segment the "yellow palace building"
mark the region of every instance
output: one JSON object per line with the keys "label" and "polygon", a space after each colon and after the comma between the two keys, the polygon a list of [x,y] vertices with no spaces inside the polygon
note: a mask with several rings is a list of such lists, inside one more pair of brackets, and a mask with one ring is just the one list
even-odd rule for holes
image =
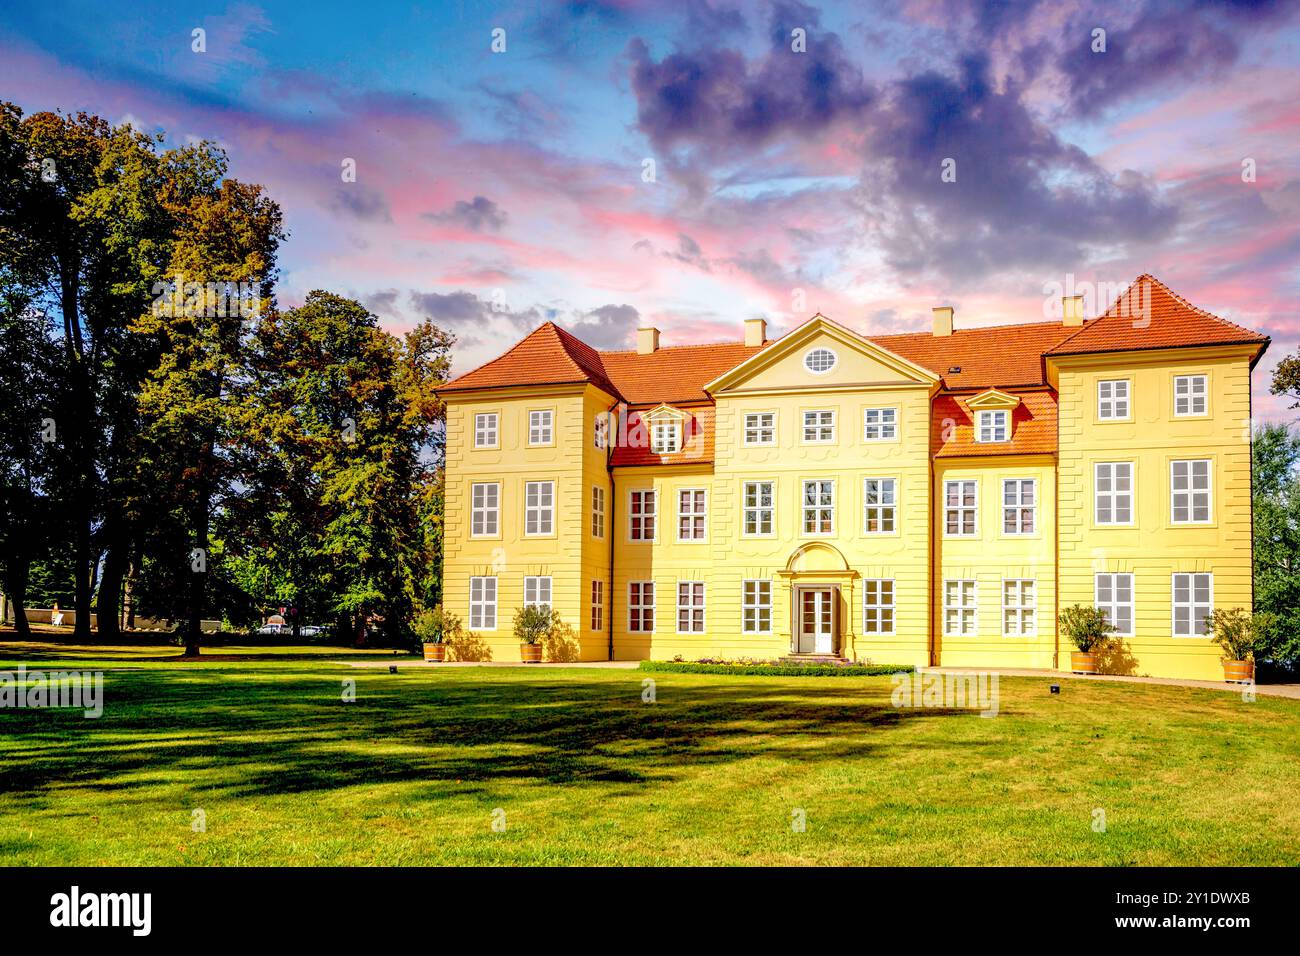
{"label": "yellow palace building", "polygon": [[444,602],[492,660],[519,660],[511,619],[525,604],[550,604],[573,630],[570,645],[581,660],[819,656],[925,666],[1068,668],[1070,647],[1056,627],[1058,609],[1078,603],[1102,606],[1122,639],[1108,666],[1129,673],[1218,680],[1220,655],[1205,633],[1204,616],[1212,607],[1251,607],[1250,375],[1269,339],[1196,308],[1151,276],[1142,276],[1100,317],[1085,321],[1080,297],[1065,299],[1062,321],[959,329],[950,308],[935,308],[932,332],[864,336],[819,314],[773,341],[761,319],[746,320],[742,342],[662,347],[656,329],[640,329],[635,351],[599,351],[547,322],[498,358],[444,385],[447,425]]}

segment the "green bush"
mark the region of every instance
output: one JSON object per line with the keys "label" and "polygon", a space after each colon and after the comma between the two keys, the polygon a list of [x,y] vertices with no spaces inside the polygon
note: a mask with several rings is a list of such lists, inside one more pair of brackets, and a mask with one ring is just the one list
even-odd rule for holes
{"label": "green bush", "polygon": [[1205,618],[1207,628],[1212,634],[1212,641],[1220,646],[1225,660],[1253,661],[1257,652],[1262,649],[1263,635],[1272,624],[1273,615],[1266,613],[1251,614],[1241,608],[1214,609]]}
{"label": "green bush", "polygon": [[1060,614],[1058,620],[1062,630],[1072,643],[1083,653],[1088,653],[1105,645],[1115,629],[1107,620],[1104,612],[1098,607],[1076,604],[1064,609]]}
{"label": "green bush", "polygon": [[914,672],[915,668],[910,665],[845,664],[794,664],[753,662],[731,663],[714,663],[675,661],[643,661],[640,665],[641,671],[665,673],[727,674],[741,676],[772,676],[785,677],[808,676],[877,676]]}
{"label": "green bush", "polygon": [[427,609],[419,613],[414,620],[412,629],[420,644],[442,644],[451,642],[462,629],[462,623],[459,617],[439,605],[431,609]]}
{"label": "green bush", "polygon": [[517,611],[513,623],[514,634],[521,644],[538,644],[550,636],[562,623],[558,612],[547,606],[530,605]]}

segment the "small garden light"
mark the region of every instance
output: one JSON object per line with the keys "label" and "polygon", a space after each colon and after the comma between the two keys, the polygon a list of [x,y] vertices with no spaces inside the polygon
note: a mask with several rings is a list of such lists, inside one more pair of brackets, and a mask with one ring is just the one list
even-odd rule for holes
{"label": "small garden light", "polygon": [[1050,693],[1054,695],[1059,695],[1060,691],[1060,684],[1051,684],[1050,687]]}
{"label": "small garden light", "polygon": [[396,674],[398,671],[397,665],[389,665],[389,674]]}

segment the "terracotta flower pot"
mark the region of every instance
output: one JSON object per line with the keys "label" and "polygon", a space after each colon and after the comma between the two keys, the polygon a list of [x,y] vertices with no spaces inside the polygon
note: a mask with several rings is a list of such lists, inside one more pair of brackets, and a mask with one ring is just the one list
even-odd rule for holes
{"label": "terracotta flower pot", "polygon": [[1253,681],[1255,666],[1254,661],[1246,660],[1222,660],[1225,682],[1234,682],[1245,683]]}
{"label": "terracotta flower pot", "polygon": [[423,646],[423,656],[425,661],[434,662],[444,662],[446,658],[446,646],[442,644],[425,643]]}
{"label": "terracotta flower pot", "polygon": [[542,659],[542,647],[541,643],[533,644],[520,643],[521,660],[525,663],[539,663]]}
{"label": "terracotta flower pot", "polygon": [[1071,652],[1071,669],[1073,673],[1090,674],[1097,674],[1097,662],[1096,655],[1091,652]]}

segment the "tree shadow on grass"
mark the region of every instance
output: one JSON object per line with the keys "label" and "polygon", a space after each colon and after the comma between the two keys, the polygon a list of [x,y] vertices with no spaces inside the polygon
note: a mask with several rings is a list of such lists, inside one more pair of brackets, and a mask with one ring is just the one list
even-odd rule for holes
{"label": "tree shadow on grass", "polygon": [[604,679],[460,676],[419,682],[381,672],[347,675],[357,680],[357,701],[345,704],[339,676],[271,668],[260,670],[152,670],[107,672],[104,716],[85,720],[78,711],[0,711],[0,792],[29,794],[39,803],[41,790],[75,788],[124,794],[143,786],[176,785],[229,797],[255,797],[405,781],[458,782],[456,791],[431,786],[429,796],[460,794],[505,780],[544,783],[605,782],[636,786],[679,780],[698,768],[763,757],[800,762],[832,762],[890,751],[890,732],[909,721],[974,716],[968,711],[895,709],[880,684],[850,686],[826,679],[797,684],[726,678],[726,683],[662,685],[657,704],[642,703],[640,673]]}

